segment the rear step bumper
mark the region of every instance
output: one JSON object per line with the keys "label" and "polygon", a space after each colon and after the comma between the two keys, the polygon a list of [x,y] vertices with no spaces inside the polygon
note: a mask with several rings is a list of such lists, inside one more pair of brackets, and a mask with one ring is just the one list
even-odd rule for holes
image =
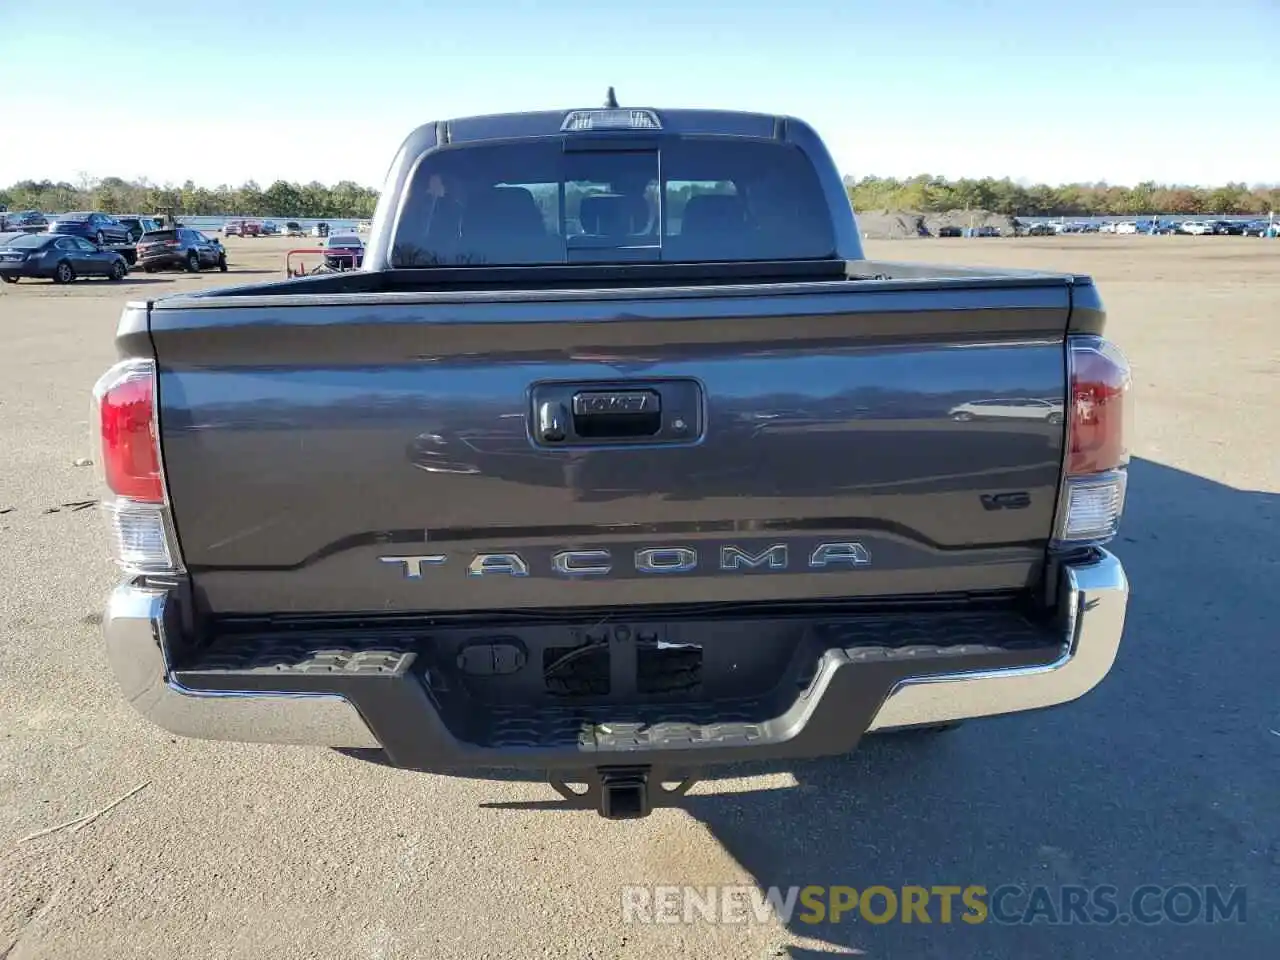
{"label": "rear step bumper", "polygon": [[615,767],[691,772],[713,763],[826,755],[850,751],[865,732],[925,725],[1036,709],[1072,701],[1103,680],[1117,656],[1129,589],[1122,566],[1113,555],[1100,550],[1091,561],[1063,567],[1058,625],[1032,644],[1016,637],[1005,647],[968,642],[940,647],[935,633],[914,644],[840,643],[841,636],[822,653],[811,681],[780,714],[759,715],[757,702],[720,715],[714,710],[649,721],[599,723],[583,729],[581,713],[563,708],[492,716],[480,735],[457,736],[458,722],[446,723],[448,708],[412,668],[413,655],[379,647],[356,651],[309,653],[286,668],[249,665],[237,670],[171,669],[169,656],[180,633],[178,604],[165,588],[132,583],[119,586],[111,595],[104,622],[108,658],[127,699],[146,718],[175,734],[206,739],[381,749],[396,766],[452,772],[510,768],[565,773]]}

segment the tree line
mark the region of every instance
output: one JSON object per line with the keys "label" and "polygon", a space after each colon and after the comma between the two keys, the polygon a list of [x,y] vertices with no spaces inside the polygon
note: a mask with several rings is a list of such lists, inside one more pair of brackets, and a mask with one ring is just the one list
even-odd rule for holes
{"label": "tree line", "polygon": [[[1171,214],[1264,214],[1280,208],[1280,186],[1255,186],[1235,182],[1216,187],[1172,186],[1148,182],[1127,187],[1103,183],[1023,186],[1008,179],[949,179],[923,175],[904,180],[882,177],[846,178],[846,188],[855,210],[912,210],[931,212],[971,209],[1015,216],[1069,216]],[[252,180],[240,186],[201,187],[189,181],[177,187],[111,177],[99,180],[81,176],[76,183],[24,180],[0,191],[0,203],[13,211],[31,209],[49,212],[89,209],[110,213],[158,213],[172,210],[181,215],[367,219],[372,217],[379,191],[346,180],[330,186],[315,182],[300,184],[278,180],[265,189]]]}
{"label": "tree line", "polygon": [[173,212],[183,216],[229,216],[358,219],[371,219],[378,195],[376,190],[345,180],[329,187],[318,182],[301,184],[277,181],[264,189],[252,180],[238,187],[223,185],[212,188],[197,186],[190,180],[180,186],[157,185],[144,181],[128,181],[114,177],[97,180],[82,177],[78,183],[25,180],[0,191],[0,203],[13,211],[32,209],[47,212],[91,210],[112,214],[148,214]]}
{"label": "tree line", "polygon": [[1008,179],[949,179],[923,175],[905,180],[878,177],[846,178],[846,186],[855,210],[917,210],[923,212],[942,212],[967,209],[984,210],[1011,216],[1136,216],[1154,214],[1263,214],[1280,209],[1280,186],[1249,186],[1240,182],[1214,187],[1172,186],[1146,182],[1131,186],[1110,185],[1106,182],[1023,186]]}

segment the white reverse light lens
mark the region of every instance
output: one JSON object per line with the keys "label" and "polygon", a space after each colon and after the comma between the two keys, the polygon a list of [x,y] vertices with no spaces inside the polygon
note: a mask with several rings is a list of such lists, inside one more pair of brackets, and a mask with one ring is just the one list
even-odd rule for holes
{"label": "white reverse light lens", "polygon": [[181,563],[175,559],[170,547],[172,536],[168,527],[167,512],[164,505],[118,499],[104,504],[114,560],[127,572],[139,574],[173,574],[181,572]]}
{"label": "white reverse light lens", "polygon": [[1120,470],[1082,477],[1068,479],[1064,493],[1068,500],[1058,541],[1072,544],[1103,543],[1112,539],[1116,534],[1124,505],[1126,486],[1126,471]]}

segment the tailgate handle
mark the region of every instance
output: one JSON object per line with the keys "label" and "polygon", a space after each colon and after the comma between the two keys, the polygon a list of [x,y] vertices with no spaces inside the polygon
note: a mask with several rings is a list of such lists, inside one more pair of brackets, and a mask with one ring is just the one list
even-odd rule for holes
{"label": "tailgate handle", "polygon": [[583,438],[606,439],[652,436],[658,433],[662,425],[661,395],[655,390],[642,389],[617,391],[584,391],[574,394],[572,401],[572,413],[575,433]]}
{"label": "tailgate handle", "polygon": [[690,445],[702,442],[705,423],[703,389],[699,381],[688,378],[663,378],[627,381],[544,381],[530,384],[527,419],[530,438],[536,446],[547,448],[594,448],[635,445]]}

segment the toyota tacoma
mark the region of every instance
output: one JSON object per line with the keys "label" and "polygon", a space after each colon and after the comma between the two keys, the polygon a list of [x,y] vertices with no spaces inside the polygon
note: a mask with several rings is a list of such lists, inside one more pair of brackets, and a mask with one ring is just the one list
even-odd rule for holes
{"label": "toyota tacoma", "polygon": [[391,164],[361,269],[315,277],[196,291],[126,305],[115,337],[120,360],[94,386],[112,551],[124,574],[104,613],[106,651],[125,696],[146,718],[181,736],[323,746],[415,771],[546,780],[571,804],[617,819],[644,816],[729,762],[845,754],[867,733],[938,731],[964,720],[1049,707],[1081,697],[1109,673],[1120,642],[1129,588],[1120,562],[1103,546],[1115,536],[1125,497],[1129,365],[1106,337],[1100,296],[1088,276],[879,262],[864,257],[854,213],[830,155],[812,127],[793,117],[706,110],[609,108],[469,117],[423,125],[409,135]]}

